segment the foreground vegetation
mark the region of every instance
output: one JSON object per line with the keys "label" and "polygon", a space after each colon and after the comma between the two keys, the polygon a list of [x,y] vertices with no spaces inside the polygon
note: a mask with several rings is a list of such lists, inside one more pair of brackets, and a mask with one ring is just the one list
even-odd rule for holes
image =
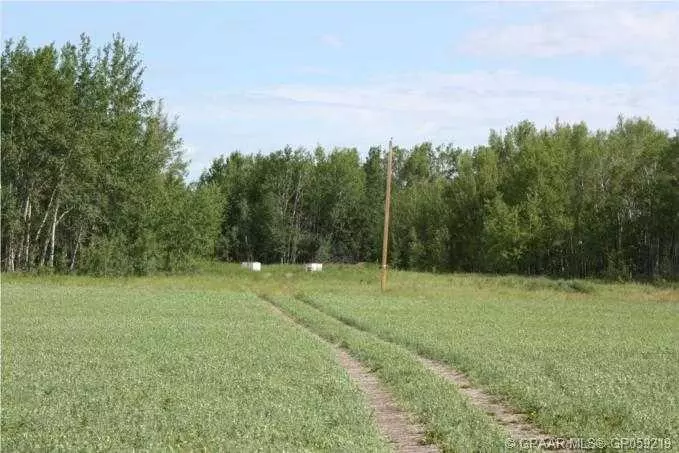
{"label": "foreground vegetation", "polygon": [[474,383],[499,396],[528,415],[540,428],[563,437],[587,437],[606,438],[630,436],[644,437],[679,438],[679,338],[679,305],[675,303],[656,303],[609,300],[592,295],[564,297],[554,293],[546,297],[509,290],[494,293],[473,287],[458,288],[436,296],[404,297],[370,297],[316,294],[303,300],[334,317],[391,342],[403,345],[426,357],[443,361],[466,373]]}
{"label": "foreground vegetation", "polygon": [[[162,104],[143,91],[143,68],[137,48],[118,36],[99,50],[84,35],[77,45],[30,47],[25,40],[7,42],[2,57],[2,269],[6,271],[44,269],[106,275],[137,275],[191,269],[197,259],[254,260],[266,263],[294,263],[306,261],[376,262],[380,254],[386,169],[383,146],[360,151],[354,148],[305,150],[288,147],[266,154],[248,155],[224,149],[195,184],[186,181],[186,163],[177,124],[163,112]],[[419,270],[512,273],[580,278],[593,276],[626,279],[677,279],[679,267],[679,134],[658,129],[649,119],[620,118],[611,130],[593,131],[585,123],[556,125],[541,130],[528,120],[499,131],[490,131],[487,144],[470,149],[423,143],[409,149],[395,146],[393,216],[390,256],[394,267]]]}
{"label": "foreground vegetation", "polygon": [[480,410],[471,404],[446,380],[429,372],[413,355],[403,348],[352,328],[293,298],[278,296],[270,299],[277,305],[289,313],[296,319],[325,338],[346,348],[357,358],[368,365],[391,390],[403,408],[416,415],[426,428],[426,442],[439,444],[445,452],[485,451],[502,451],[507,435]]}
{"label": "foreground vegetation", "polygon": [[129,451],[133,449],[148,451],[253,451],[264,447],[270,451],[387,451],[361,395],[338,364],[330,348],[271,312],[267,303],[249,293],[205,291],[197,288],[187,291],[168,290],[161,281],[138,281],[131,285],[94,280],[53,282],[31,279],[20,284],[2,282],[2,451]]}
{"label": "foreground vegetation", "polygon": [[386,450],[362,398],[337,363],[328,347],[271,311],[263,295],[329,341],[339,343],[371,367],[403,407],[419,417],[427,429],[427,437],[451,451],[497,450],[504,436],[491,419],[469,405],[454,388],[421,366],[414,354],[442,360],[467,373],[472,382],[528,414],[534,423],[555,435],[573,437],[669,437],[675,450],[679,444],[679,387],[679,288],[634,284],[614,284],[518,277],[490,277],[468,274],[436,275],[391,271],[387,293],[379,292],[378,267],[329,266],[320,273],[305,273],[300,266],[265,266],[260,273],[248,272],[235,265],[211,264],[195,275],[115,279],[87,277],[3,275],[2,305],[2,446],[9,451],[49,448],[158,448],[167,447],[248,450],[263,446],[276,450]]}

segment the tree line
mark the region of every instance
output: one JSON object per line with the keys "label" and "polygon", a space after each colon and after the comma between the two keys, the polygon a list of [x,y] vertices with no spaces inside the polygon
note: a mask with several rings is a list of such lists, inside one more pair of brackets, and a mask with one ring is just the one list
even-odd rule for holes
{"label": "tree line", "polygon": [[[356,148],[315,149],[285,148],[266,154],[231,153],[216,158],[195,183],[188,184],[176,122],[168,120],[160,102],[145,97],[142,88],[142,69],[136,49],[119,36],[95,53],[85,35],[78,46],[28,48],[24,41],[6,44],[2,59],[2,261],[4,271],[46,269],[105,274],[139,274],[187,269],[199,259],[257,260],[265,263],[336,262],[378,262],[381,252],[386,170],[385,148],[372,147],[363,158]],[[584,122],[539,129],[527,120],[501,131],[490,131],[488,143],[471,149],[425,142],[410,148],[394,147],[390,266],[404,269],[528,274],[569,277],[670,278],[679,277],[679,133],[660,130],[648,119],[620,117],[612,130],[590,130]]]}
{"label": "tree line", "polygon": [[[409,149],[394,147],[390,265],[398,268],[431,271],[459,271],[583,277],[592,276],[622,278],[657,277],[667,278],[679,276],[679,136],[658,129],[648,120],[619,118],[614,130],[590,131],[585,124],[559,124],[540,130],[526,120],[502,133],[491,131],[487,144],[469,150],[447,145],[420,144]],[[218,187],[225,203],[216,251],[218,259],[291,263],[305,261],[378,262],[381,250],[386,174],[385,151],[374,146],[363,161],[355,148],[309,151],[287,148],[265,155],[246,155],[235,153],[215,159],[199,180],[199,187]]]}
{"label": "tree line", "polygon": [[130,45],[118,34],[104,47],[94,50],[88,36],[82,35],[78,46],[68,43],[59,49],[52,44],[34,49],[29,48],[25,39],[5,42],[1,63],[2,223],[2,267],[5,271],[48,269],[99,274],[142,274],[159,270],[174,271],[188,268],[196,258],[211,256],[214,248],[211,243],[220,223],[219,201],[210,189],[193,187],[184,180],[186,164],[182,156],[176,122],[168,118],[160,102],[145,96],[142,84],[143,70],[136,45]]}

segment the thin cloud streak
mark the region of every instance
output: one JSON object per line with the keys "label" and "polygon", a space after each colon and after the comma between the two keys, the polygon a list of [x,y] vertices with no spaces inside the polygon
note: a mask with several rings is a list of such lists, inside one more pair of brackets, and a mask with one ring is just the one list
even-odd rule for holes
{"label": "thin cloud streak", "polygon": [[534,121],[539,128],[552,125],[558,116],[562,122],[586,121],[591,128],[609,128],[614,124],[618,115],[649,117],[660,127],[667,129],[679,128],[678,95],[653,85],[635,86],[625,85],[601,86],[570,82],[554,78],[532,76],[509,70],[487,72],[453,73],[417,73],[375,79],[368,84],[324,86],[295,84],[283,84],[244,92],[217,95],[209,102],[181,107],[182,122],[198,123],[224,131],[224,143],[247,137],[241,152],[271,151],[287,144],[313,146],[317,144],[360,146],[365,153],[369,145],[382,143],[385,137],[393,136],[396,142],[403,145],[411,145],[425,140],[440,143],[452,142],[467,147],[485,143],[490,129],[501,129],[525,119]]}

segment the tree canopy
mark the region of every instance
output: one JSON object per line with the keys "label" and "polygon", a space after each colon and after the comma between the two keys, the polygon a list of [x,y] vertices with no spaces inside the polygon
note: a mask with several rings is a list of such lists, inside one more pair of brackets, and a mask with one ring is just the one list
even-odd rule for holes
{"label": "tree canopy", "polygon": [[106,274],[141,274],[158,270],[175,270],[186,268],[196,257],[212,255],[215,234],[219,225],[220,201],[214,189],[190,187],[184,180],[185,167],[176,123],[167,117],[160,102],[146,97],[142,88],[143,69],[135,45],[130,45],[118,34],[102,48],[93,51],[89,37],[82,35],[78,46],[68,43],[58,50],[53,44],[30,50],[25,40],[6,42],[2,56],[2,266],[7,271],[45,268]]}
{"label": "tree canopy", "polygon": [[[188,269],[197,259],[255,260],[267,263],[296,263],[308,261],[376,262],[380,256],[386,175],[385,150],[374,146],[363,157],[356,148],[304,150],[285,147],[267,154],[226,153],[216,158],[195,183],[188,184],[177,123],[167,116],[160,101],[148,98],[142,89],[143,68],[136,48],[117,35],[105,47],[94,50],[85,34],[77,45],[28,47],[25,40],[6,42],[2,57],[2,268],[6,271],[45,269],[101,274],[137,274]],[[671,278],[679,277],[679,132],[660,131],[650,119],[620,117],[612,130],[590,130],[584,122],[539,129],[531,121],[523,121],[502,131],[490,131],[487,144],[468,149],[425,142],[408,149],[395,146],[390,265],[404,269],[536,274],[570,277]]]}

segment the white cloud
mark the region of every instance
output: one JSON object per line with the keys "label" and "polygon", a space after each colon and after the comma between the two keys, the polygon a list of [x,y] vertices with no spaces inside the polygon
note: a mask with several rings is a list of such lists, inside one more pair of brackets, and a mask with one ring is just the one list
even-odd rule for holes
{"label": "white cloud", "polygon": [[[599,87],[548,78],[530,76],[511,71],[462,73],[461,74],[423,73],[378,80],[366,86],[358,87],[339,86],[323,88],[285,85],[261,91],[259,95],[267,94],[270,99],[294,103],[293,110],[311,106],[351,115],[364,114],[350,119],[356,128],[371,126],[380,136],[398,133],[407,141],[418,141],[424,139],[456,139],[474,143],[484,139],[489,127],[503,127],[525,118],[549,125],[558,115],[563,120],[577,121],[584,120],[601,127],[611,123],[619,113],[630,115],[652,116],[659,124],[668,127],[679,122],[679,113],[676,108],[679,96],[649,87],[612,86]],[[441,137],[431,124],[459,127],[460,137]],[[483,137],[470,137],[467,131],[483,129]]]}
{"label": "white cloud", "polygon": [[192,158],[191,157],[196,155],[198,151],[198,147],[192,144],[188,143],[184,143],[183,146],[184,156],[188,158]]}
{"label": "white cloud", "polygon": [[533,22],[515,25],[497,25],[472,32],[459,46],[460,51],[481,56],[501,56],[505,57],[520,56],[546,58],[572,55],[597,57],[607,55],[618,57],[628,64],[642,68],[649,77],[664,83],[679,83],[679,9],[666,10],[650,9],[642,3],[632,4],[597,4],[575,3],[549,5],[544,13]]}
{"label": "white cloud", "polygon": [[[484,56],[547,58],[567,56],[614,57],[645,71],[647,78],[644,83],[603,85],[576,82],[556,77],[542,77],[510,70],[460,72],[419,72],[384,76],[359,84],[281,84],[240,91],[212,93],[173,110],[181,114],[182,135],[201,146],[195,153],[194,172],[216,155],[238,149],[244,152],[271,151],[287,144],[312,148],[318,143],[327,146],[358,146],[364,153],[370,145],[384,144],[392,136],[398,145],[408,146],[426,140],[436,143],[451,142],[464,147],[485,143],[490,128],[501,130],[524,119],[532,120],[539,127],[552,126],[557,117],[563,122],[585,121],[593,129],[614,127],[618,115],[649,117],[661,128],[671,130],[679,127],[679,11],[666,5],[663,12],[651,10],[644,4],[629,3],[614,5],[610,3],[581,3],[530,4],[533,22],[517,25],[506,25],[506,17],[492,19],[494,26],[471,33],[460,47],[464,52]],[[344,44],[336,35],[324,35],[319,39],[328,46],[339,48]],[[321,68],[307,67],[300,71],[322,74]]]}
{"label": "white cloud", "polygon": [[344,44],[343,40],[339,37],[335,35],[331,34],[323,34],[320,39],[323,44],[336,49],[343,48]]}
{"label": "white cloud", "polygon": [[360,86],[350,85],[321,86],[305,85],[279,85],[227,96],[216,97],[211,103],[202,104],[193,111],[185,111],[183,115],[214,129],[227,131],[231,142],[245,143],[244,152],[268,151],[287,143],[312,147],[318,142],[330,145],[349,145],[363,147],[382,143],[392,135],[397,143],[407,146],[427,139],[438,143],[452,141],[465,147],[485,143],[490,128],[502,129],[523,119],[534,121],[538,127],[550,126],[558,116],[562,122],[586,121],[592,128],[608,128],[614,126],[617,115],[649,117],[660,127],[670,130],[679,126],[679,93],[652,85],[638,86],[619,85],[597,86],[544,77],[537,77],[507,70],[491,72],[449,73],[429,72],[379,78]]}
{"label": "white cloud", "polygon": [[183,156],[184,160],[188,161],[188,168],[189,178],[193,180],[197,179],[203,169],[209,166],[210,162],[210,158],[206,152],[202,152],[201,148],[192,143],[185,143],[183,145]]}

